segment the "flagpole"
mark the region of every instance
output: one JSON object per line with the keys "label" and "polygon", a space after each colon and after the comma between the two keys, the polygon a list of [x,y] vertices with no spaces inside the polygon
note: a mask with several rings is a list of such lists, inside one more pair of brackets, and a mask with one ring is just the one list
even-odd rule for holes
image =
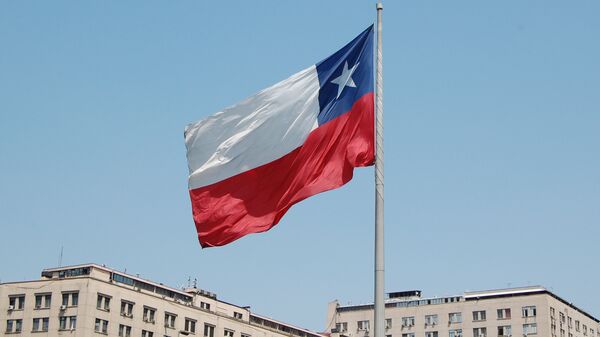
{"label": "flagpole", "polygon": [[384,289],[384,163],[383,140],[383,76],[382,53],[382,17],[383,5],[379,1],[376,6],[377,10],[377,42],[376,65],[375,120],[376,128],[375,182],[376,191],[375,208],[375,241],[374,304],[374,337],[384,337],[385,329],[385,319],[384,312],[385,308]]}

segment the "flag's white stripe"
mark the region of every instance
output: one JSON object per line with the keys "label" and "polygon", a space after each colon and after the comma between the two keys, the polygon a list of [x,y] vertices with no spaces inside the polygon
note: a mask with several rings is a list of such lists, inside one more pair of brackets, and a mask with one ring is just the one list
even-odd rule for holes
{"label": "flag's white stripe", "polygon": [[225,109],[204,120],[188,125],[185,131],[185,138],[190,175],[189,180],[189,188],[194,189],[214,183],[273,161],[292,151],[302,145],[311,131],[317,127],[319,82],[316,67],[312,66],[264,90],[236,105]]}

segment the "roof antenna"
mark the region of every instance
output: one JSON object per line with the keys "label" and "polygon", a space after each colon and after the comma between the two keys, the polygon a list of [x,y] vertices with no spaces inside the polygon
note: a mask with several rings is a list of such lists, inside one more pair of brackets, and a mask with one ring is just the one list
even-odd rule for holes
{"label": "roof antenna", "polygon": [[196,289],[197,289],[197,278],[194,278],[193,284],[193,288]]}
{"label": "roof antenna", "polygon": [[64,246],[61,245],[60,253],[59,256],[58,267],[62,267],[62,263],[63,255]]}

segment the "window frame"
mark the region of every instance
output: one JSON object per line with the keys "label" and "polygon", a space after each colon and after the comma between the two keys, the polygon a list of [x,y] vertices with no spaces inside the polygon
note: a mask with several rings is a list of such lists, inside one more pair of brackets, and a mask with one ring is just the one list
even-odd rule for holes
{"label": "window frame", "polygon": [[509,320],[513,317],[512,316],[511,308],[499,308],[501,309],[497,309],[497,320]]}
{"label": "window frame", "polygon": [[196,326],[197,320],[187,317],[185,317],[184,324],[184,331],[189,333],[191,334],[195,334],[196,332]]}
{"label": "window frame", "polygon": [[109,322],[110,321],[99,318],[95,318],[94,331],[94,332],[106,335],[108,335]]}
{"label": "window frame", "polygon": [[[14,295],[9,295],[9,306],[13,306],[12,312],[13,311],[17,311],[24,310],[25,306],[26,295],[24,294],[16,294]],[[12,302],[13,304],[10,303]]]}
{"label": "window frame", "polygon": [[449,324],[456,324],[461,323],[463,322],[462,317],[462,312],[450,312],[452,313],[448,313],[448,320]]}
{"label": "window frame", "polygon": [[79,291],[77,290],[72,290],[68,291],[65,291],[61,292],[61,307],[64,306],[65,308],[78,307],[79,299]]}
{"label": "window frame", "polygon": [[130,300],[121,299],[120,314],[121,316],[129,318],[133,318],[134,317],[133,313],[133,309],[135,305],[135,302],[129,301]]}
{"label": "window frame", "polygon": [[[523,334],[524,336],[537,335],[537,323],[527,323],[523,324]],[[527,331],[527,327],[531,328],[532,327],[534,328],[535,332],[529,333]]]}
{"label": "window frame", "polygon": [[487,320],[487,311],[485,310],[476,310],[472,312],[473,323],[474,322],[483,322]]}
{"label": "window frame", "polygon": [[[204,326],[203,332],[203,336],[206,337],[214,337],[215,330],[216,326],[212,324],[208,323],[204,323],[203,328]],[[207,336],[207,332],[208,330],[208,334]]]}
{"label": "window frame", "polygon": [[143,306],[143,313],[142,318],[144,322],[148,323],[155,324],[156,320],[156,315],[157,309],[152,307],[147,306]]}
{"label": "window frame", "polygon": [[483,337],[487,337],[487,327],[477,327],[473,328],[473,337],[478,337],[482,336]]}
{"label": "window frame", "polygon": [[112,300],[112,296],[101,293],[97,293],[96,309],[108,312],[110,312],[110,304]]}
{"label": "window frame", "polygon": [[[165,312],[164,319],[164,326],[167,328],[175,329],[176,328],[177,314],[176,314],[169,312]],[[172,321],[172,325],[168,323]],[[168,319],[171,318],[173,319]]]}

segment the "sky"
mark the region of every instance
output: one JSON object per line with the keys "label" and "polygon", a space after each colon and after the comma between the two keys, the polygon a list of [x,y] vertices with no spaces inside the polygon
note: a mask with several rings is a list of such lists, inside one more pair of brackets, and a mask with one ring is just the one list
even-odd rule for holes
{"label": "sky", "polygon": [[[375,1],[264,1],[2,1],[0,7],[0,278],[4,282],[39,278],[42,268],[57,266],[64,246],[62,265],[95,262],[176,287],[186,286],[188,278],[197,278],[199,287],[217,293],[220,299],[252,307],[252,311],[319,332],[325,328],[327,302],[337,299],[343,304],[373,301],[374,180],[372,167],[357,169],[353,180],[342,188],[307,199],[293,207],[277,226],[267,233],[247,236],[225,247],[201,249],[197,241],[187,189],[187,166],[183,136],[184,126],[235,103],[330,55],[375,21]],[[540,284],[600,318],[599,266],[600,216],[600,61],[600,2],[592,0],[569,2],[555,0],[453,1],[384,1],[383,40],[384,55],[386,291],[422,289],[424,296],[456,295],[467,291]]]}

